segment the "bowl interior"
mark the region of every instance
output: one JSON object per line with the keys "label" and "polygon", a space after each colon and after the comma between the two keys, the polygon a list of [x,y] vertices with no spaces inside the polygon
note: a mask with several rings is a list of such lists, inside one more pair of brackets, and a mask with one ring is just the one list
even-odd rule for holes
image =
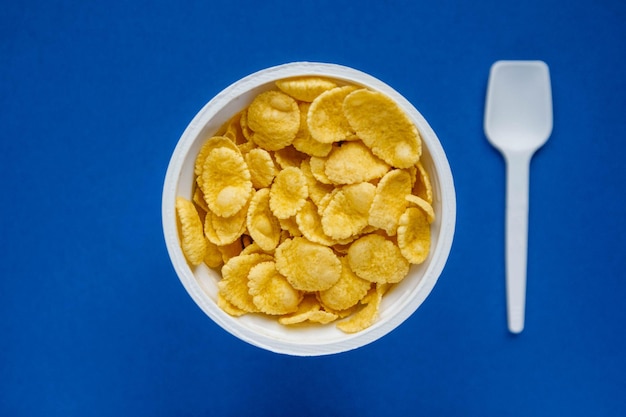
{"label": "bowl interior", "polygon": [[[200,308],[219,325],[232,334],[249,343],[274,352],[304,356],[336,353],[360,347],[375,340],[394,329],[414,312],[429,294],[443,269],[451,246],[454,231],[456,203],[451,173],[446,157],[435,134],[419,112],[405,99],[389,86],[374,78],[357,70],[332,64],[310,63],[292,63],[264,70],[242,79],[224,90],[202,108],[183,133],[172,156],[166,177],[163,194],[163,224],[165,239],[173,265],[183,285]],[[337,329],[334,324],[289,326],[280,325],[276,319],[256,314],[248,314],[241,317],[232,317],[217,307],[217,283],[221,277],[219,273],[203,264],[193,269],[188,265],[180,248],[174,208],[176,195],[191,199],[194,176],[193,169],[196,156],[202,144],[235,114],[244,108],[261,92],[275,88],[274,80],[301,75],[324,75],[337,81],[358,85],[383,92],[398,102],[416,124],[422,137],[422,163],[430,175],[434,194],[433,208],[437,217],[431,226],[431,251],[426,261],[420,265],[412,265],[408,276],[383,297],[378,320],[370,328],[355,334],[347,334]]]}

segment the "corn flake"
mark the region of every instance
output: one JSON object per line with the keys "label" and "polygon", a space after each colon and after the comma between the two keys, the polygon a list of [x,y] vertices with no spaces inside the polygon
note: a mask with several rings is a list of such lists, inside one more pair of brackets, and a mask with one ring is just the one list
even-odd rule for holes
{"label": "corn flake", "polygon": [[244,135],[242,130],[241,121],[242,112],[239,112],[228,121],[225,128],[224,133],[221,135],[229,139],[234,143],[238,145],[248,142],[247,138]]}
{"label": "corn flake", "polygon": [[238,239],[233,242],[227,245],[217,246],[218,250],[222,256],[222,263],[227,263],[231,259],[241,254],[244,248],[243,241],[240,239]]}
{"label": "corn flake", "polygon": [[269,205],[270,197],[270,189],[264,188],[255,193],[250,202],[248,209],[246,221],[248,231],[253,240],[265,251],[273,251],[279,243],[281,232],[280,224],[278,220],[272,212]]}
{"label": "corn flake", "polygon": [[277,87],[284,92],[297,100],[305,102],[311,102],[322,93],[335,87],[336,87],[336,83],[330,80],[320,77],[308,76],[306,77],[299,77],[284,79],[276,81]]}
{"label": "corn flake", "polygon": [[402,254],[410,263],[415,264],[423,263],[429,254],[431,238],[430,233],[430,227],[427,215],[423,210],[413,207],[409,207],[401,217],[399,222],[397,239],[400,250]]}
{"label": "corn flake", "polygon": [[379,283],[395,283],[399,282],[408,274],[409,268],[409,263],[402,254],[399,248],[393,242],[378,234],[370,234],[359,238],[349,248],[347,257],[351,269],[358,276],[368,281]]}
{"label": "corn flake", "polygon": [[301,170],[304,175],[306,180],[309,198],[317,205],[323,198],[331,192],[335,188],[330,184],[324,184],[318,181],[313,174],[311,169],[310,160],[308,159],[303,161],[300,167]]}
{"label": "corn flake", "polygon": [[250,179],[250,172],[241,154],[237,151],[225,147],[221,147],[212,150],[205,160],[202,173],[202,189],[208,206],[212,212],[223,217],[229,217],[234,215],[246,205],[252,192],[252,183]]}
{"label": "corn flake", "polygon": [[307,120],[310,103],[299,103],[300,115],[301,116],[299,129],[292,143],[295,149],[310,156],[326,157],[332,149],[332,144],[319,142],[312,137],[309,130]]}
{"label": "corn flake", "polygon": [[245,205],[239,212],[229,218],[226,218],[219,216],[212,212],[210,212],[206,215],[204,225],[204,233],[211,243],[220,246],[228,245],[229,244],[240,238],[246,229],[246,220],[248,209]]}
{"label": "corn flake", "polygon": [[369,293],[364,307],[345,320],[337,323],[337,328],[346,333],[355,333],[363,330],[371,326],[376,320],[379,314],[380,305],[382,298],[382,294],[375,289],[371,289]]}
{"label": "corn flake", "polygon": [[433,201],[433,192],[429,174],[424,167],[421,162],[416,163],[417,172],[418,176],[413,189],[413,194],[423,199],[428,203],[432,205]]}
{"label": "corn flake", "polygon": [[294,289],[285,278],[276,269],[274,261],[266,261],[257,264],[251,268],[248,277],[248,286],[250,295],[252,296],[254,305],[263,313],[273,315],[282,315],[295,312],[303,296],[301,292]]}
{"label": "corn flake", "polygon": [[342,146],[334,148],[325,162],[324,168],[326,176],[330,181],[336,184],[352,184],[369,181],[376,178],[379,178],[389,171],[390,166],[379,158],[373,155],[369,148],[364,145],[361,141],[345,142]]}
{"label": "corn flake", "polygon": [[222,278],[218,283],[219,293],[229,302],[239,309],[248,312],[258,312],[259,310],[254,303],[248,288],[248,276],[252,268],[259,263],[271,260],[271,255],[257,254],[240,255],[232,258],[222,267]]}
{"label": "corn flake", "polygon": [[239,153],[239,150],[236,144],[230,139],[226,137],[222,136],[214,136],[207,140],[202,146],[196,158],[194,168],[194,172],[196,176],[201,176],[205,160],[211,151],[215,149],[225,147],[233,150]]}
{"label": "corn flake", "polygon": [[[280,225],[283,232],[287,232],[290,237],[298,236],[302,236],[302,232],[301,232],[295,216],[284,219],[278,219]],[[303,210],[301,209],[298,213],[299,213]]]}
{"label": "corn flake", "polygon": [[407,207],[408,203],[405,198],[411,191],[411,178],[409,173],[404,170],[395,169],[385,174],[376,187],[376,192],[372,202],[369,214],[369,225],[383,229],[390,236],[395,235],[399,218]]}
{"label": "corn flake", "polygon": [[405,196],[405,198],[408,202],[413,204],[422,209],[427,218],[428,222],[431,223],[435,220],[435,214],[432,205],[422,198],[412,194],[410,194]]}
{"label": "corn flake", "polygon": [[328,177],[325,172],[325,165],[327,158],[325,157],[311,157],[309,160],[309,164],[310,170],[314,178],[320,183],[325,184],[332,185],[332,181]]}
{"label": "corn flake", "polygon": [[300,115],[297,102],[293,98],[281,92],[272,90],[259,94],[248,107],[247,116],[247,126],[253,131],[252,140],[264,149],[275,151],[283,148],[291,144],[295,137],[299,129],[300,121]]}
{"label": "corn flake", "polygon": [[205,213],[209,212],[210,211],[207,204],[203,193],[200,187],[194,187],[194,192],[192,198],[193,201],[196,205],[199,210],[199,212],[201,211]]}
{"label": "corn flake", "polygon": [[252,184],[254,188],[258,189],[270,186],[277,172],[277,170],[273,160],[269,152],[261,148],[255,148],[246,153],[245,160],[249,169]]}
{"label": "corn flake", "polygon": [[354,131],[347,120],[343,110],[343,104],[345,97],[354,91],[358,88],[354,86],[343,86],[334,88],[321,94],[312,102],[308,112],[307,123],[312,137],[319,142],[326,143],[338,142],[354,135]]}
{"label": "corn flake", "polygon": [[365,182],[357,184],[344,186],[337,192],[334,195],[322,213],[322,226],[325,234],[337,240],[348,238],[361,232],[368,224],[370,208],[376,192],[376,185]]}
{"label": "corn flake", "polygon": [[295,216],[298,228],[302,235],[310,241],[313,242],[322,244],[326,246],[332,246],[335,242],[334,240],[325,234],[322,226],[321,219],[316,206],[312,201],[308,200],[305,204]]}
{"label": "corn flake", "polygon": [[307,239],[300,237],[296,237],[292,239],[288,239],[279,245],[275,252],[276,266],[279,272],[284,275],[293,287],[302,291],[322,291],[327,289],[336,283],[341,274],[341,262],[335,254],[330,248],[320,244],[308,241]]}
{"label": "corn flake", "polygon": [[224,262],[222,254],[218,245],[214,244],[207,239],[206,238],[207,246],[206,254],[204,258],[204,262],[208,267],[213,268],[217,268],[221,266]]}
{"label": "corn flake", "polygon": [[280,171],[277,175],[270,189],[270,197],[269,204],[272,211],[276,217],[284,219],[295,215],[300,208],[304,205],[308,196],[308,190],[305,177],[299,168],[289,167]]}
{"label": "corn flake", "polygon": [[281,317],[277,320],[284,325],[292,325],[307,322],[323,324],[326,324],[337,319],[339,316],[333,312],[323,310],[321,305],[313,294],[306,294],[295,312]]}
{"label": "corn flake", "polygon": [[333,310],[345,310],[357,304],[368,292],[371,286],[371,282],[358,277],[351,269],[348,262],[347,257],[340,258],[342,266],[342,271],[339,280],[333,286],[328,289],[318,293],[318,297],[320,301],[325,307],[329,307]]}
{"label": "corn flake", "polygon": [[248,112],[247,108],[240,112],[240,124],[241,132],[246,140],[249,142],[252,142],[252,137],[254,132],[251,130],[248,124]]}
{"label": "corn flake", "polygon": [[193,203],[182,197],[177,197],[175,205],[178,220],[180,227],[180,232],[181,246],[184,254],[189,263],[195,266],[201,264],[204,260],[206,254],[207,246],[206,239],[203,232],[202,223],[199,215]]}
{"label": "corn flake", "polygon": [[407,168],[416,164],[421,155],[421,138],[416,127],[406,114],[392,99],[381,93],[364,89],[360,89],[352,92],[346,97],[343,103],[343,111],[351,127],[359,138],[371,149],[374,154],[392,166],[399,168]]}
{"label": "corn flake", "polygon": [[237,317],[247,314],[247,311],[239,308],[234,305],[229,301],[224,298],[223,294],[218,292],[217,301],[217,305],[224,311],[228,314],[232,316]]}
{"label": "corn flake", "polygon": [[307,159],[307,155],[299,151],[293,146],[289,146],[274,152],[274,156],[277,163],[282,169],[290,167],[294,167],[299,168],[303,160]]}

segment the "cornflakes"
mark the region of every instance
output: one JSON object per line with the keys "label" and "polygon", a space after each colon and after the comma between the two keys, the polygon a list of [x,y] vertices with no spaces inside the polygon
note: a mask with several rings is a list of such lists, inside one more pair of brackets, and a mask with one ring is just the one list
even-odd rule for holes
{"label": "cornflakes", "polygon": [[317,76],[308,76],[277,80],[275,89],[258,94],[249,105],[234,115],[201,146],[194,162],[195,183],[190,201],[177,197],[176,209],[183,252],[192,267],[204,263],[211,268],[221,268],[221,278],[218,283],[217,305],[234,318],[253,312],[275,317],[280,324],[292,326],[322,325],[338,320],[336,327],[347,334],[361,331],[374,324],[379,314],[382,299],[387,289],[407,276],[410,265],[425,262],[430,250],[430,224],[434,221],[433,190],[429,175],[421,160],[421,139],[417,128],[395,102],[381,93]]}
{"label": "cornflakes", "polygon": [[359,138],[371,149],[374,154],[392,166],[399,168],[407,168],[417,163],[421,155],[421,138],[415,125],[406,114],[392,99],[381,93],[364,89],[359,89],[346,96],[343,102],[343,111],[351,127]]}
{"label": "cornflakes", "polygon": [[326,160],[324,166],[324,171],[328,179],[335,184],[352,184],[369,181],[381,177],[390,170],[390,166],[388,164],[372,154],[370,150],[360,141],[346,142],[340,147],[334,148]]}
{"label": "cornflakes", "polygon": [[252,183],[250,179],[250,172],[241,154],[227,147],[212,149],[205,160],[202,172],[202,189],[209,209],[216,214],[223,217],[230,217],[237,213],[247,203],[252,191]]}
{"label": "cornflakes", "polygon": [[369,234],[360,238],[353,243],[348,250],[347,256],[350,267],[357,276],[368,281],[379,283],[396,283],[401,281],[408,274],[409,268],[409,263],[403,255],[396,244],[382,236],[377,234]]}
{"label": "cornflakes", "polygon": [[270,199],[269,203],[272,211],[277,218],[284,219],[295,215],[300,208],[304,205],[308,196],[308,189],[306,183],[306,178],[299,168],[289,167],[280,171],[277,175],[270,189]]}
{"label": "cornflakes", "polygon": [[276,81],[277,87],[284,92],[297,100],[305,102],[311,102],[322,93],[337,86],[333,81],[325,78],[309,76],[307,77],[299,77],[284,79]]}
{"label": "cornflakes", "polygon": [[259,146],[265,149],[274,151],[279,150],[291,144],[295,137],[299,129],[300,123],[300,114],[297,102],[293,98],[281,92],[272,90],[260,94],[254,99],[248,108],[247,113],[247,125],[252,132],[251,139]]}
{"label": "cornflakes", "polygon": [[307,121],[310,133],[313,138],[319,142],[328,143],[339,142],[353,135],[354,131],[346,118],[343,109],[343,103],[346,96],[358,88],[354,86],[343,86],[334,88],[323,93],[316,97],[309,108]]}
{"label": "cornflakes", "polygon": [[279,245],[275,252],[276,266],[279,272],[284,275],[293,287],[299,290],[312,292],[326,290],[336,283],[340,276],[341,272],[341,263],[335,253],[328,247],[317,243],[311,242],[304,238],[299,237],[287,240]]}
{"label": "cornflakes", "polygon": [[193,265],[198,265],[203,262],[206,254],[207,246],[206,239],[204,235],[201,221],[198,213],[192,202],[182,197],[176,197],[176,211],[178,220],[180,225],[181,237],[181,244],[183,252],[187,260]]}
{"label": "cornflakes", "polygon": [[274,261],[266,261],[257,264],[250,269],[248,276],[248,288],[254,304],[262,313],[273,315],[281,315],[291,313],[296,311],[303,296],[301,292],[294,289],[285,278],[276,269]]}
{"label": "cornflakes", "polygon": [[425,261],[430,251],[430,225],[426,214],[420,208],[410,207],[403,214],[400,218],[397,237],[398,245],[403,256],[412,264],[419,264]]}

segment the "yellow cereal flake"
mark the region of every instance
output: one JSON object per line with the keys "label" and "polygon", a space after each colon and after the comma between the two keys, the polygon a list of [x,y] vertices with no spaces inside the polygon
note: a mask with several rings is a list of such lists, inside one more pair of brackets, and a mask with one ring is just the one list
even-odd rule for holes
{"label": "yellow cereal flake", "polygon": [[277,80],[276,84],[279,89],[297,100],[307,102],[311,102],[322,93],[335,87],[336,87],[336,83],[331,80],[325,78],[313,76],[307,76],[305,77],[299,77]]}
{"label": "yellow cereal flake", "polygon": [[252,142],[252,137],[254,132],[251,130],[248,124],[248,110],[247,108],[243,110],[242,110],[240,114],[240,125],[241,131],[244,137],[248,142]]}
{"label": "yellow cereal flake", "polygon": [[378,317],[382,295],[376,289],[372,289],[368,295],[367,302],[363,308],[346,319],[336,324],[338,328],[346,333],[356,333],[370,327],[375,322]]}
{"label": "yellow cereal flake", "polygon": [[257,149],[258,147],[255,143],[251,141],[248,141],[237,145],[238,148],[241,154],[245,157],[245,155],[249,152],[254,149]]}
{"label": "yellow cereal flake", "polygon": [[339,240],[348,238],[361,232],[368,224],[370,208],[376,192],[376,185],[365,182],[362,183],[344,186],[340,190],[336,192],[323,211],[321,220],[324,233],[332,238]]}
{"label": "yellow cereal flake", "polygon": [[228,121],[225,127],[225,132],[221,135],[229,139],[234,143],[238,145],[248,142],[247,138],[244,136],[241,125],[241,117],[242,113],[240,111]]}
{"label": "yellow cereal flake", "polygon": [[428,223],[432,223],[435,219],[435,214],[432,205],[422,198],[412,194],[410,194],[404,197],[408,202],[413,204],[423,210],[423,211],[426,216]]}
{"label": "yellow cereal flake", "polygon": [[352,86],[335,87],[319,95],[311,104],[308,114],[307,123],[312,137],[319,142],[328,143],[339,142],[353,135],[354,131],[347,120],[343,110],[343,103],[346,96],[355,91],[358,87]]}
{"label": "yellow cereal flake", "polygon": [[339,280],[333,286],[328,289],[318,293],[318,298],[323,305],[335,310],[345,310],[357,304],[368,292],[371,286],[371,282],[358,277],[351,269],[348,262],[347,257],[340,258],[342,266],[342,271]]}
{"label": "yellow cereal flake", "polygon": [[[299,226],[296,220],[296,216],[294,216],[284,219],[278,219],[280,225],[283,232],[287,232],[289,235],[289,237],[302,236]],[[298,213],[300,213],[301,209]]]}
{"label": "yellow cereal flake", "polygon": [[326,176],[332,182],[336,184],[352,184],[369,181],[376,178],[380,178],[389,171],[390,166],[379,158],[373,155],[369,148],[364,145],[361,141],[345,142],[341,147],[335,147],[329,155],[324,166]]}
{"label": "yellow cereal flake", "polygon": [[222,136],[214,136],[207,140],[202,146],[196,158],[194,167],[194,171],[195,175],[200,176],[202,172],[205,160],[211,151],[217,148],[221,148],[223,147],[231,149],[238,153],[240,152],[236,144],[230,139],[226,137]]}
{"label": "yellow cereal flake", "polygon": [[259,310],[254,303],[248,288],[248,276],[251,269],[259,263],[271,260],[271,256],[262,254],[249,254],[236,256],[230,259],[222,268],[222,278],[218,283],[219,293],[229,302],[239,309],[248,312],[258,312]]}
{"label": "yellow cereal flake", "polygon": [[299,168],[293,167],[289,167],[280,171],[277,175],[270,189],[270,199],[269,204],[272,211],[277,218],[282,219],[294,216],[297,212],[304,204],[308,196],[308,190],[305,177]]}
{"label": "yellow cereal flake", "polygon": [[316,205],[317,205],[320,216],[323,215],[324,212],[328,206],[335,196],[341,189],[340,187],[336,187],[338,188],[333,188],[330,192],[321,198]]}
{"label": "yellow cereal flake", "polygon": [[269,187],[273,180],[277,172],[275,164],[269,152],[261,148],[255,148],[246,153],[245,160],[249,169],[251,180],[253,187],[257,189]]}
{"label": "yellow cereal flake", "polygon": [[397,237],[398,245],[403,256],[412,264],[419,264],[423,263],[429,254],[431,238],[430,233],[430,225],[426,214],[423,210],[410,206],[400,218]]}
{"label": "yellow cereal flake", "polygon": [[338,314],[320,309],[316,311],[311,311],[307,313],[307,321],[312,323],[327,324],[337,319],[339,316]]}
{"label": "yellow cereal flake", "polygon": [[210,211],[207,204],[203,193],[200,187],[196,186],[195,188],[194,186],[194,192],[192,198],[193,201],[199,209],[199,213],[201,211],[205,213],[209,212]]}
{"label": "yellow cereal flake", "polygon": [[301,170],[304,175],[306,180],[309,197],[316,205],[327,195],[335,188],[330,184],[324,184],[318,181],[312,173],[309,159],[303,161],[300,167]]}
{"label": "yellow cereal flake", "polygon": [[216,245],[221,246],[227,245],[235,241],[240,238],[246,229],[246,220],[248,209],[245,205],[239,212],[229,218],[226,218],[219,216],[212,212],[210,212],[206,215],[204,225],[204,231],[206,236],[210,242]]}
{"label": "yellow cereal flake", "polygon": [[305,295],[296,312],[283,316],[278,319],[279,323],[286,325],[293,325],[307,322],[311,323],[326,324],[336,320],[339,316],[335,313],[323,310],[321,305],[313,294]]}
{"label": "yellow cereal flake", "polygon": [[324,157],[328,155],[332,148],[332,144],[319,142],[311,137],[307,122],[308,114],[310,103],[299,103],[300,115],[301,116],[299,129],[292,143],[295,149],[305,154],[312,156]]}
{"label": "yellow cereal flake", "polygon": [[421,198],[427,202],[432,205],[433,201],[433,192],[430,177],[427,171],[421,162],[416,163],[417,173],[417,179],[413,188],[413,194]]}
{"label": "yellow cereal flake", "polygon": [[206,254],[204,258],[204,262],[208,267],[212,268],[216,268],[220,267],[223,263],[223,257],[218,245],[212,243],[206,238],[207,245],[207,249]]}
{"label": "yellow cereal flake", "polygon": [[265,251],[255,242],[252,242],[252,243],[244,247],[240,254],[241,255],[245,255],[255,253],[269,253]]}
{"label": "yellow cereal flake", "polygon": [[325,168],[326,158],[324,157],[311,157],[309,160],[309,164],[310,170],[314,178],[318,181],[323,184],[333,184],[327,176],[325,172]]}
{"label": "yellow cereal flake", "polygon": [[411,191],[411,178],[409,173],[404,170],[396,169],[385,174],[376,187],[376,192],[370,208],[369,217],[369,224],[382,229],[386,231],[389,236],[395,235],[399,218],[407,207],[408,203],[405,198]]}
{"label": "yellow cereal flake", "polygon": [[347,257],[351,269],[358,276],[368,281],[379,283],[395,283],[399,282],[408,274],[409,268],[409,263],[402,254],[399,248],[393,242],[378,234],[368,234],[355,241],[349,248]]}
{"label": "yellow cereal flake", "polygon": [[280,224],[278,220],[272,212],[269,205],[270,197],[270,189],[264,188],[255,193],[250,202],[246,219],[248,231],[253,240],[265,251],[273,251],[279,243],[281,232]]}
{"label": "yellow cereal flake", "polygon": [[274,156],[277,164],[283,169],[289,167],[295,167],[299,168],[303,160],[307,159],[307,155],[299,151],[293,146],[289,146],[274,152]]}
{"label": "yellow cereal flake", "polygon": [[399,168],[407,168],[416,164],[421,155],[421,138],[415,125],[401,108],[389,97],[381,93],[364,89],[360,89],[349,94],[343,103],[343,111],[351,127],[359,138],[371,149],[374,154],[392,166]]}
{"label": "yellow cereal flake", "polygon": [[231,259],[241,254],[244,248],[242,240],[239,239],[229,244],[217,247],[222,256],[222,262],[225,264]]}
{"label": "yellow cereal flake", "polygon": [[309,241],[302,237],[296,237],[292,239],[288,239],[279,245],[275,252],[276,266],[279,272],[284,275],[293,287],[299,290],[312,292],[326,290],[336,283],[341,274],[341,262],[335,254],[330,248],[320,244]]}
{"label": "yellow cereal flake", "polygon": [[250,179],[250,172],[241,154],[237,151],[225,147],[221,147],[212,150],[205,160],[202,175],[202,189],[208,206],[211,211],[219,216],[226,217],[232,216],[242,209],[248,201],[252,192],[252,183]]}
{"label": "yellow cereal flake", "polygon": [[218,292],[217,300],[217,304],[219,308],[220,308],[228,314],[235,317],[239,317],[243,315],[247,314],[247,311],[241,309],[232,304],[230,301],[226,300],[222,294]]}
{"label": "yellow cereal flake", "polygon": [[260,94],[254,99],[248,108],[247,115],[247,126],[253,131],[252,140],[264,149],[275,151],[283,148],[291,144],[299,129],[300,121],[300,115],[297,102],[289,96],[281,92],[272,90]]}
{"label": "yellow cereal flake", "polygon": [[304,237],[310,241],[313,242],[322,244],[326,246],[331,246],[335,244],[334,240],[325,234],[322,226],[321,219],[316,206],[312,201],[308,200],[296,215],[295,219],[299,230]]}
{"label": "yellow cereal flake", "polygon": [[257,264],[251,268],[248,277],[248,288],[254,304],[262,313],[273,315],[282,315],[294,312],[297,310],[303,295],[300,291],[295,290],[284,277],[276,269],[274,261],[266,261]]}
{"label": "yellow cereal flake", "polygon": [[175,205],[178,220],[180,227],[180,235],[182,251],[189,263],[195,266],[202,263],[206,254],[207,246],[206,239],[203,232],[202,223],[199,215],[193,203],[185,198],[178,196]]}

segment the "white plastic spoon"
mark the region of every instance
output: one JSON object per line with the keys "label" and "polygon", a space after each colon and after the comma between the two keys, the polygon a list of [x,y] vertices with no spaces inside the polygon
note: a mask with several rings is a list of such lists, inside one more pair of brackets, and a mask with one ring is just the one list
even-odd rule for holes
{"label": "white plastic spoon", "polygon": [[548,65],[541,61],[497,61],[491,67],[487,92],[484,126],[486,136],[492,145],[501,152],[505,159],[507,168],[506,191],[506,288],[508,327],[511,332],[520,333],[524,327],[526,290],[528,222],[529,165],[533,155],[547,140],[551,134],[553,122],[551,84]]}

